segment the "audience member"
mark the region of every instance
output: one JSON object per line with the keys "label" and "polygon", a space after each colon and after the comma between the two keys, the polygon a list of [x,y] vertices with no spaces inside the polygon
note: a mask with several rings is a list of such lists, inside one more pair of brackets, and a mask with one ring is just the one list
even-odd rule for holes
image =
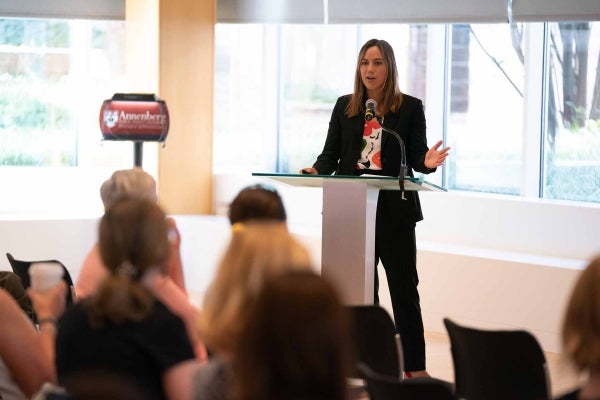
{"label": "audience member", "polygon": [[342,305],[338,294],[331,284],[312,271],[290,271],[266,281],[253,307],[248,310],[247,324],[244,330],[243,340],[236,343],[233,360],[234,388],[234,400],[345,400],[347,390],[346,381],[351,360],[350,347],[347,337],[349,328],[347,311]]}
{"label": "audience member", "polygon": [[[147,199],[157,202],[158,198],[156,188],[156,183],[153,177],[140,168],[136,167],[131,169],[119,170],[113,173],[111,177],[103,183],[100,189],[101,198],[106,211],[117,200],[123,196],[133,196]],[[106,268],[102,263],[99,254],[97,243],[89,252],[80,270],[75,286],[77,297],[82,298],[94,293],[102,279],[108,275]],[[172,242],[172,249],[168,265],[168,275],[179,288],[185,290],[179,247],[180,243],[180,237],[175,222],[172,218],[167,218]]]}
{"label": "audience member", "polygon": [[[171,249],[166,274],[156,274],[153,280],[148,286],[159,300],[173,312],[184,320],[191,341],[194,346],[196,357],[201,361],[206,359],[206,352],[204,346],[198,337],[196,327],[196,318],[198,311],[189,300],[185,287],[180,251],[181,238],[174,219],[167,216],[166,220],[168,225]],[[103,183],[100,190],[101,197],[106,211],[117,200],[124,196],[133,196],[157,202],[156,182],[153,177],[139,168],[133,168],[114,172],[110,179]],[[78,298],[84,298],[96,292],[100,283],[108,274],[107,268],[103,265],[100,254],[97,242],[85,258],[74,287]]]}
{"label": "audience member", "polygon": [[231,224],[235,230],[236,224],[242,224],[251,221],[278,221],[285,223],[287,218],[285,208],[282,200],[278,192],[273,187],[261,184],[244,187],[236,196],[230,204],[228,216]]}
{"label": "audience member", "polygon": [[53,288],[43,293],[34,292],[31,288],[28,292],[31,297],[34,310],[38,316],[39,332],[35,327],[13,297],[4,290],[0,288],[0,313],[1,317],[0,344],[0,400],[22,400],[31,398],[46,382],[55,383],[54,354],[54,341],[56,333],[56,318],[62,314],[65,306],[66,284],[62,281]]}
{"label": "audience member", "polygon": [[588,374],[588,380],[579,388],[557,398],[561,400],[573,400],[600,399],[600,269],[600,256],[597,256],[580,275],[573,289],[565,312],[562,329],[563,354],[567,356],[578,370]]}
{"label": "audience member", "polygon": [[285,226],[278,222],[249,222],[240,230],[234,230],[231,241],[220,263],[213,281],[207,290],[199,320],[200,333],[203,340],[214,355],[209,363],[198,370],[194,379],[194,396],[195,400],[206,399],[214,400],[228,398],[231,383],[230,362],[235,347],[242,339],[248,311],[253,305],[265,279],[289,270],[311,270],[311,262],[309,253],[287,230]]}
{"label": "audience member", "polygon": [[108,372],[119,375],[146,393],[145,399],[174,399],[189,398],[191,391],[191,379],[193,370],[198,365],[183,322],[154,296],[154,292],[150,290],[157,275],[165,274],[171,248],[168,237],[169,224],[164,213],[155,201],[137,197],[122,197],[109,207],[100,221],[98,247],[102,263],[110,274],[103,280],[95,293],[78,302],[60,318],[60,327],[56,341],[56,364],[59,383],[68,390],[76,385],[78,376]]}

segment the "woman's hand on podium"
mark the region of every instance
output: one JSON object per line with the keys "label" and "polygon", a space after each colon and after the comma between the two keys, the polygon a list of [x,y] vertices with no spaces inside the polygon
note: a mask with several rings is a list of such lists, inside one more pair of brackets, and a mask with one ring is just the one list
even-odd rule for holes
{"label": "woman's hand on podium", "polygon": [[301,174],[307,174],[318,175],[318,171],[314,168],[310,167],[306,168],[302,168],[299,172]]}

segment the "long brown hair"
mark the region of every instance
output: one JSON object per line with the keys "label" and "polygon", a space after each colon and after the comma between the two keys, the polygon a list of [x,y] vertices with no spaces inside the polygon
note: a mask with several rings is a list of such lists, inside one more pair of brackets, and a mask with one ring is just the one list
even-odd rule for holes
{"label": "long brown hair", "polygon": [[91,297],[88,310],[92,323],[99,325],[109,322],[121,324],[127,321],[139,321],[149,314],[153,306],[154,296],[141,282],[146,272],[154,269],[164,273],[170,250],[168,239],[168,230],[165,213],[154,201],[138,197],[123,197],[118,200],[106,211],[99,224],[99,248],[102,261],[110,273],[102,282],[96,294]]}
{"label": "long brown hair", "polygon": [[311,271],[294,270],[267,279],[253,305],[248,311],[248,318],[243,340],[237,343],[233,359],[233,372],[235,377],[234,400],[276,400],[280,399],[295,400],[344,400],[346,396],[346,382],[352,357],[348,338],[349,324],[347,310],[341,303],[338,293],[328,281]]}
{"label": "long brown hair", "polygon": [[384,115],[389,111],[394,112],[398,110],[401,105],[403,96],[398,83],[398,73],[393,49],[387,41],[378,39],[371,39],[363,45],[358,54],[355,73],[354,91],[346,108],[345,112],[348,117],[352,117],[364,112],[365,110],[364,102],[366,101],[366,89],[362,81],[360,69],[361,62],[364,57],[368,49],[374,46],[378,47],[383,57],[387,67],[387,75],[377,109],[383,110]]}

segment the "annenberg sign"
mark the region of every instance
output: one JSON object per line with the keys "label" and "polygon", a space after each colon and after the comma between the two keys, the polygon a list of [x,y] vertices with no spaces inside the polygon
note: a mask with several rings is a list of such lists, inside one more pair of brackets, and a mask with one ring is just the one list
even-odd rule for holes
{"label": "annenberg sign", "polygon": [[100,112],[99,119],[102,135],[105,140],[157,141],[162,142],[166,139],[169,127],[169,116],[167,107],[165,102],[153,94],[127,94],[117,93],[110,99],[104,101]]}

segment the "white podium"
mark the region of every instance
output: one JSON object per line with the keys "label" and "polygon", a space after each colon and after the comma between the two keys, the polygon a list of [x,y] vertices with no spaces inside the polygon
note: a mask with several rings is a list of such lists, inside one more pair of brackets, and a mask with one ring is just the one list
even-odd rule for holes
{"label": "white podium", "polygon": [[[322,232],[322,249],[321,274],[331,280],[338,288],[345,304],[372,304],[374,300],[374,253],[376,209],[379,189],[399,190],[399,179],[395,177],[365,175],[359,176],[279,174],[254,173],[252,175],[273,181],[298,187],[323,187]],[[446,191],[444,189],[420,179],[407,177],[404,180],[405,191]]]}

